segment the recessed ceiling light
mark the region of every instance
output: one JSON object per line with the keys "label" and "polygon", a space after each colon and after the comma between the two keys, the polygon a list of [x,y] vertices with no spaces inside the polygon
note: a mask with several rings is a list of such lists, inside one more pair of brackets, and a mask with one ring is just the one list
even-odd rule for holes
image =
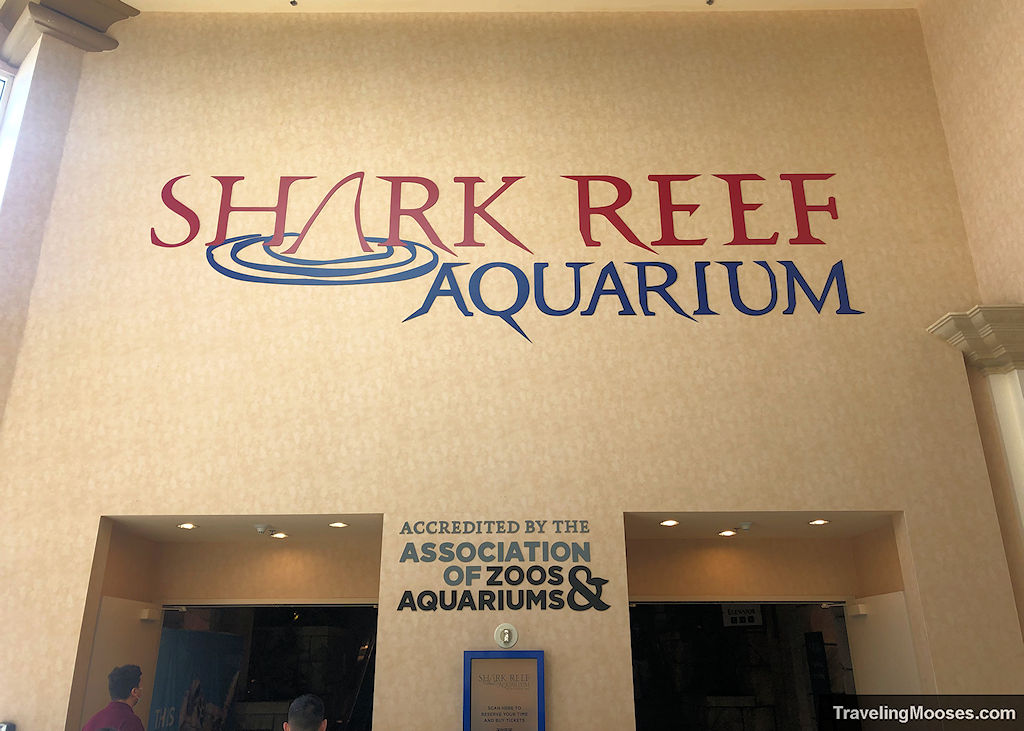
{"label": "recessed ceiling light", "polygon": [[668,527],[676,526],[680,523],[676,520],[672,519],[668,519],[660,522],[660,525]]}
{"label": "recessed ceiling light", "polygon": [[329,524],[329,527],[336,528],[341,528],[348,527],[348,524],[339,521],[337,522],[333,522]]}
{"label": "recessed ceiling light", "polygon": [[273,533],[272,532],[271,537],[277,539],[283,539],[288,537],[287,534],[281,531],[277,531]]}
{"label": "recessed ceiling light", "polygon": [[185,522],[177,525],[178,529],[190,530],[194,529],[198,527],[196,524],[189,522]]}
{"label": "recessed ceiling light", "polygon": [[736,530],[728,529],[719,532],[718,535],[724,537],[731,537],[737,534]]}
{"label": "recessed ceiling light", "polygon": [[816,526],[820,526],[824,525],[829,524],[830,521],[825,519],[817,519],[809,521],[809,525]]}

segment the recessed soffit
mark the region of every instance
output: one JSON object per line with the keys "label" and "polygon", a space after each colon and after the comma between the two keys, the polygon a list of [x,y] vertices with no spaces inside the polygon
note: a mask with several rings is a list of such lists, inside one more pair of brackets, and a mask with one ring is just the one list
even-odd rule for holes
{"label": "recessed soffit", "polygon": [[[726,540],[717,537],[720,530],[731,529],[738,530],[738,537],[749,539],[851,538],[891,525],[893,513],[888,511],[822,511],[677,512],[629,512],[624,515],[625,540],[685,540],[703,539]],[[820,518],[827,519],[829,523],[823,526],[810,526],[809,521]],[[659,524],[666,519],[675,519],[680,523],[670,528]],[[750,528],[744,532],[740,526],[744,523],[750,523]]]}

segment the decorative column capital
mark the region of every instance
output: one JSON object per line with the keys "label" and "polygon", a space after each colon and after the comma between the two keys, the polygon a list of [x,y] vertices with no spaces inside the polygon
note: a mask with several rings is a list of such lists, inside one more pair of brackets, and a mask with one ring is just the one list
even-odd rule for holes
{"label": "decorative column capital", "polygon": [[0,48],[0,57],[15,67],[19,66],[40,36],[44,34],[52,36],[83,50],[92,52],[112,50],[118,46],[118,41],[105,33],[113,23],[140,14],[137,9],[119,0],[34,0],[27,3],[21,15]]}
{"label": "decorative column capital", "polygon": [[987,373],[1005,373],[1015,370],[1024,370],[1024,304],[1007,305],[979,305],[964,313],[949,313],[930,326],[928,330],[964,353],[969,364]]}

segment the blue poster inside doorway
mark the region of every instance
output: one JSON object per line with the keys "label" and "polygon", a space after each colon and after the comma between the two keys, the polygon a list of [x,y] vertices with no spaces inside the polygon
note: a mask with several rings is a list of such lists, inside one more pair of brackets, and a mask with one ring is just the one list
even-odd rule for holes
{"label": "blue poster inside doorway", "polygon": [[229,720],[232,702],[239,676],[244,650],[243,638],[238,635],[223,633],[166,628],[162,631],[148,726],[148,731],[221,731],[230,727]]}

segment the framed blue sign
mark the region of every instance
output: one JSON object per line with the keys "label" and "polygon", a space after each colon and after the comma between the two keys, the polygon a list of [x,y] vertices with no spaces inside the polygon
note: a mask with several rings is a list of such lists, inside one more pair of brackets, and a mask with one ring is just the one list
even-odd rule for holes
{"label": "framed blue sign", "polygon": [[544,651],[523,651],[502,650],[498,651],[464,651],[464,715],[463,731],[545,731],[544,680]]}

